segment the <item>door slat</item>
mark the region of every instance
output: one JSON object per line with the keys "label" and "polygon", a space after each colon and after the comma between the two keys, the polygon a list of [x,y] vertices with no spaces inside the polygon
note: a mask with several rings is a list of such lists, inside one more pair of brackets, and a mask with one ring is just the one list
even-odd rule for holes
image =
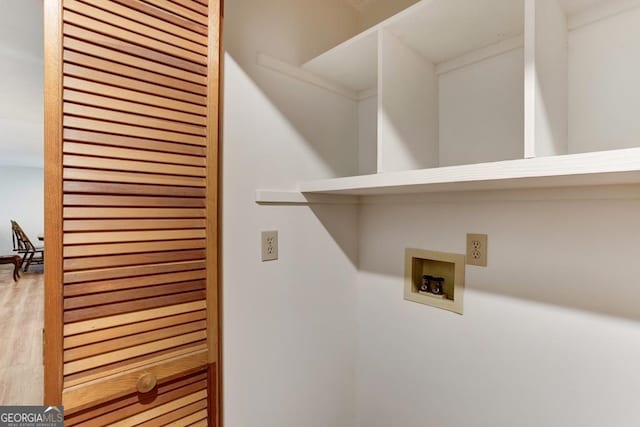
{"label": "door slat", "polygon": [[86,282],[79,284],[65,284],[63,291],[65,297],[120,290],[182,282],[199,281],[205,278],[202,270],[190,270],[179,272],[167,273],[152,275],[131,277],[126,279],[113,279],[90,282]]}
{"label": "door slat", "polygon": [[124,337],[117,339],[67,350],[64,353],[64,361],[68,362],[117,350],[121,350],[139,344],[143,344],[198,331],[202,331],[206,330],[206,322],[200,321],[165,328],[149,332],[138,334],[134,336]]}
{"label": "door slat", "polygon": [[141,401],[137,395],[132,395],[117,399],[103,405],[83,411],[77,412],[71,416],[65,417],[65,425],[72,426],[80,425],[84,427],[91,427],[95,426],[100,427],[111,422],[116,421],[147,409],[151,405],[156,406],[171,400],[177,396],[179,397],[197,390],[199,390],[197,383],[202,384],[206,379],[206,373],[198,373],[158,385],[158,399],[152,403]]}
{"label": "door slat", "polygon": [[154,27],[126,17],[112,13],[102,8],[93,7],[89,2],[84,3],[77,0],[64,0],[64,4],[65,8],[86,16],[115,26],[123,29],[127,29],[138,34],[148,36],[157,40],[161,40],[181,49],[185,49],[198,54],[204,57],[204,64],[206,64],[207,49],[206,44],[202,44],[196,43],[184,38],[176,36],[166,30],[170,27],[165,23],[161,25],[159,30]]}
{"label": "door slat", "polygon": [[[148,367],[155,364],[165,363],[167,360],[184,358],[195,353],[206,351],[207,347],[205,341],[198,341],[173,348],[165,349],[155,352],[112,363],[76,373],[64,376],[64,380],[65,388],[70,389],[80,385],[84,386],[88,386],[95,382],[105,381],[112,377],[120,377],[124,371],[133,370]],[[108,400],[114,398],[114,396],[110,396]]]}
{"label": "door slat", "polygon": [[167,0],[142,0],[145,2],[153,5],[157,7],[165,10],[175,15],[180,16],[191,21],[198,23],[206,27],[208,21],[207,19],[207,15],[195,12],[178,4],[171,2]]}
{"label": "door slat", "polygon": [[[155,118],[162,118],[174,121],[179,121],[184,123],[198,126],[202,126],[206,125],[206,118],[203,116],[147,105],[142,105],[140,98],[143,94],[136,94],[138,99],[134,102],[113,98],[115,89],[111,86],[111,93],[108,93],[109,96],[104,96],[91,94],[70,89],[65,89],[63,93],[63,98],[67,101],[78,104],[99,108],[116,110],[121,112],[132,113]],[[158,103],[161,105],[167,105],[170,101],[165,100],[165,102]],[[133,95],[130,99],[134,99]]]}
{"label": "door slat", "polygon": [[115,267],[111,268],[66,272],[64,274],[65,287],[73,284],[91,281],[110,280],[128,277],[146,276],[156,274],[162,274],[196,270],[201,270],[206,268],[206,262],[202,259],[194,261],[175,262],[160,264],[141,265],[130,267]]}
{"label": "door slat", "polygon": [[112,424],[112,427],[128,427],[139,424],[146,421],[149,421],[157,417],[177,410],[188,405],[201,400],[205,400],[207,397],[207,392],[205,390],[193,394],[183,398],[174,400],[166,404],[142,413],[129,418],[127,418],[117,423]]}
{"label": "door slat", "polygon": [[86,295],[75,297],[68,297],[64,299],[64,309],[69,310],[115,303],[128,302],[139,299],[144,299],[194,291],[205,290],[205,281],[192,281],[190,282],[172,283],[172,284],[116,291],[110,291],[98,294]]}
{"label": "door slat", "polygon": [[79,168],[66,167],[63,172],[63,178],[66,180],[85,181],[109,183],[165,185],[168,186],[205,187],[205,181],[203,178],[184,176],[144,173],[124,172],[104,170],[95,170]]}
{"label": "door slat", "polygon": [[[191,125],[178,122],[154,118],[133,113],[127,113],[105,108],[94,107],[67,101],[63,105],[63,109],[64,113],[69,115],[89,118],[118,123],[133,123],[139,126],[152,129],[168,131],[177,134],[184,134],[188,140],[203,142],[197,137],[206,135],[205,127],[201,126]],[[190,134],[194,136],[189,138]]]}
{"label": "door slat", "polygon": [[[138,57],[126,50],[122,51],[113,49],[111,45],[103,46],[92,43],[81,38],[85,30],[79,31],[71,31],[63,39],[63,44],[65,48],[71,51],[96,57],[100,59],[119,63],[125,66],[160,74],[173,79],[183,80],[189,83],[198,85],[195,87],[206,87],[207,82],[205,76],[192,71],[183,69],[172,64],[157,62],[154,57],[146,56]],[[79,34],[79,38],[74,38],[72,34]],[[139,71],[138,74],[144,74]]]}
{"label": "door slat", "polygon": [[[65,75],[113,85],[114,89],[120,87],[157,94],[195,104],[206,106],[206,86],[159,72],[138,68],[118,62],[114,62],[115,57],[107,60],[97,56],[90,56],[78,51],[65,50],[64,55]],[[81,45],[79,41],[68,40],[67,43]],[[101,53],[107,53],[104,49]],[[178,95],[183,92],[183,96]]]}
{"label": "door slat", "polygon": [[156,297],[139,300],[108,304],[88,308],[65,310],[64,315],[64,321],[69,323],[110,316],[133,312],[140,310],[169,306],[176,304],[203,300],[207,297],[205,291],[192,291],[173,295]]}
{"label": "door slat", "polygon": [[63,229],[68,232],[81,231],[112,231],[135,230],[152,230],[175,229],[184,229],[205,228],[206,224],[204,219],[168,219],[164,220],[150,219],[137,220],[125,219],[116,219],[114,220],[66,220],[63,224]]}
{"label": "door slat", "polygon": [[[97,111],[101,117],[97,118],[91,118],[65,115],[63,125],[69,128],[75,128],[83,130],[110,133],[121,135],[139,137],[169,142],[204,146],[205,142],[201,136],[168,131],[162,129],[146,128],[138,125],[138,121],[132,122],[136,125],[131,125],[114,122],[104,121],[104,117],[113,117],[117,115],[110,115],[107,110]],[[72,106],[72,110],[78,113],[91,114],[92,110],[84,109]],[[120,119],[127,119],[122,114],[118,115]],[[128,115],[128,118],[135,118],[135,115]]]}
{"label": "door slat", "polygon": [[133,9],[141,11],[151,16],[157,17],[167,22],[169,22],[206,36],[208,34],[207,27],[198,23],[183,18],[179,16],[138,0],[113,0],[113,1],[123,5],[125,5]]}
{"label": "door slat", "polygon": [[64,338],[64,349],[69,349],[86,345],[89,345],[119,338],[123,339],[133,335],[144,333],[150,331],[157,330],[176,325],[193,322],[206,319],[206,313],[203,311],[196,311],[183,314],[180,314],[121,326],[108,328],[93,332],[89,332],[75,335]]}
{"label": "door slat", "polygon": [[204,249],[199,249],[195,250],[184,250],[121,255],[96,256],[64,259],[64,272],[96,269],[115,268],[123,266],[142,266],[161,263],[204,259],[206,257]]}
{"label": "door slat", "polygon": [[174,153],[183,155],[203,157],[206,155],[203,147],[148,139],[123,135],[86,131],[68,128],[63,130],[64,140],[95,145],[99,147],[120,147],[148,151],[154,153]]}
{"label": "door slat", "polygon": [[140,23],[177,36],[184,39],[192,41],[203,46],[207,46],[208,42],[206,34],[202,35],[197,32],[188,30],[181,26],[170,23],[168,20],[158,19],[150,14],[141,12],[131,7],[121,6],[120,2],[109,0],[83,0],[84,3],[87,3],[99,8]]}
{"label": "door slat", "polygon": [[[84,42],[96,47],[100,47],[134,56],[134,58],[140,58],[136,62],[143,58],[148,58],[148,62],[152,62],[176,69],[182,70],[195,76],[199,75],[203,77],[206,76],[206,67],[202,65],[167,54],[154,49],[137,44],[126,42],[117,38],[109,36],[77,26],[66,21],[63,27],[63,31],[64,35]],[[140,42],[140,38],[135,40]]]}
{"label": "door slat", "polygon": [[[169,43],[128,30],[102,21],[89,16],[78,14],[71,10],[65,10],[63,17],[64,22],[82,28],[101,34],[108,34],[110,39],[117,39],[145,49],[149,49],[171,57],[197,64],[206,65],[206,56]],[[98,44],[105,43],[107,39],[94,39]],[[106,17],[98,12],[98,15],[103,18]],[[153,29],[149,29],[149,32],[155,34]]]}
{"label": "door slat", "polygon": [[[125,375],[114,378],[107,378],[101,381],[93,382],[81,387],[74,387],[64,390],[63,395],[63,401],[65,408],[65,413],[68,412],[72,413],[100,403],[107,402],[113,398],[106,397],[104,391],[105,388],[112,391],[108,394],[114,398],[124,396],[130,393],[131,389],[130,384],[135,383],[142,370],[154,373],[159,382],[174,377],[178,374],[184,373],[188,373],[199,370],[206,361],[206,352],[201,351],[187,357],[180,357],[164,362],[157,362],[153,365],[130,372]],[[97,396],[105,396],[103,399],[96,399]]]}

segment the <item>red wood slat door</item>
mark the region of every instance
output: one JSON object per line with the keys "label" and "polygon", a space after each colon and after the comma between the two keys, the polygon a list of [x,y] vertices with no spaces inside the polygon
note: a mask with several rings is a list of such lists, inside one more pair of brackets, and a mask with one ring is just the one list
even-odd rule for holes
{"label": "red wood slat door", "polygon": [[45,77],[46,145],[45,310],[45,403],[65,405],[66,425],[217,425],[218,367],[218,189],[218,127],[220,2],[216,0],[45,0]]}

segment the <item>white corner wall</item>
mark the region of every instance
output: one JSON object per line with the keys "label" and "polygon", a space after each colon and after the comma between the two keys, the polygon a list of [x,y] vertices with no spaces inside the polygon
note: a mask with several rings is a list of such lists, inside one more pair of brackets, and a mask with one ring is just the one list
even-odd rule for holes
{"label": "white corner wall", "polygon": [[19,223],[34,244],[38,244],[37,236],[44,232],[44,176],[42,168],[6,166],[0,165],[0,199],[2,203],[2,209],[0,209],[0,255],[12,254],[13,247],[10,220],[14,220]]}
{"label": "white corner wall", "polygon": [[574,30],[569,33],[569,153],[604,150],[612,147],[621,148],[637,147],[640,134],[640,122],[637,117],[637,113],[640,108],[640,91],[637,87],[638,75],[640,75],[640,55],[636,55],[640,48],[640,8]]}
{"label": "white corner wall", "polygon": [[[621,188],[478,193],[374,199],[362,207],[358,291],[358,427],[467,427],[568,427],[624,427],[640,425],[640,309],[640,296],[637,236],[640,226],[639,187]],[[403,256],[405,247],[464,253],[466,232],[488,233],[489,268],[467,266],[464,316],[403,300]]]}
{"label": "white corner wall", "polygon": [[506,160],[519,159],[523,158],[524,114],[524,53],[521,47],[439,75],[438,82],[438,102],[439,156],[438,166],[448,166]]}
{"label": "white corner wall", "polygon": [[389,172],[433,167],[438,165],[438,83],[434,64],[420,55],[389,31],[381,31],[379,35],[378,92],[378,172]]}
{"label": "white corner wall", "polygon": [[[353,427],[355,422],[355,286],[357,275],[357,206],[259,206],[254,202],[256,189],[290,188],[300,179],[331,177],[355,172],[358,166],[357,139],[358,108],[355,102],[256,65],[256,55],[261,52],[296,65],[355,34],[356,24],[352,9],[342,0],[319,1],[311,0],[240,0],[225,3],[225,22],[222,229],[223,277],[223,413],[225,425],[233,427]],[[279,230],[279,261],[260,263],[260,230]]]}

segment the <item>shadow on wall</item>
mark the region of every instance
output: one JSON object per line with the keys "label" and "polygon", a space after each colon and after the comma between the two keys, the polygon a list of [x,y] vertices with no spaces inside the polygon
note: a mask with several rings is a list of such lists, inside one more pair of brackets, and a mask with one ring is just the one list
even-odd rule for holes
{"label": "shadow on wall", "polygon": [[[440,201],[413,204],[392,202],[362,206],[360,237],[360,270],[380,276],[380,283],[397,288],[397,298],[402,299],[403,264],[404,248],[411,247],[464,254],[466,232],[480,232],[489,234],[488,268],[466,266],[466,290],[489,293],[627,319],[640,321],[640,266],[636,238],[640,229],[640,187],[634,185],[631,192],[637,194],[633,200],[620,200],[470,201],[459,195],[457,201],[444,202]],[[465,313],[473,310],[471,299],[467,299]]]}
{"label": "shadow on wall", "polygon": [[[354,231],[351,226],[358,223],[358,218],[353,219],[350,217],[353,212],[357,218],[358,212],[350,210],[346,211],[333,205],[310,205],[310,209],[333,239],[335,243],[339,246],[344,255],[350,260],[351,264],[357,268],[359,262],[358,257],[359,248],[357,238],[353,239]],[[346,213],[350,216],[348,219],[344,217]],[[357,236],[357,229],[355,233]]]}

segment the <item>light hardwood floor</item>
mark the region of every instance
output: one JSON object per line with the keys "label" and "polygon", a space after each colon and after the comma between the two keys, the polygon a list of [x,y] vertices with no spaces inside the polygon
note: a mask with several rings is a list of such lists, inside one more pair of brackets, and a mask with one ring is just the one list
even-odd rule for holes
{"label": "light hardwood floor", "polygon": [[8,268],[0,268],[0,405],[37,405],[42,404],[43,377],[42,356],[42,340],[44,292],[43,283],[43,275],[40,269],[32,273],[21,273],[22,277],[17,283],[12,280],[12,270]]}

